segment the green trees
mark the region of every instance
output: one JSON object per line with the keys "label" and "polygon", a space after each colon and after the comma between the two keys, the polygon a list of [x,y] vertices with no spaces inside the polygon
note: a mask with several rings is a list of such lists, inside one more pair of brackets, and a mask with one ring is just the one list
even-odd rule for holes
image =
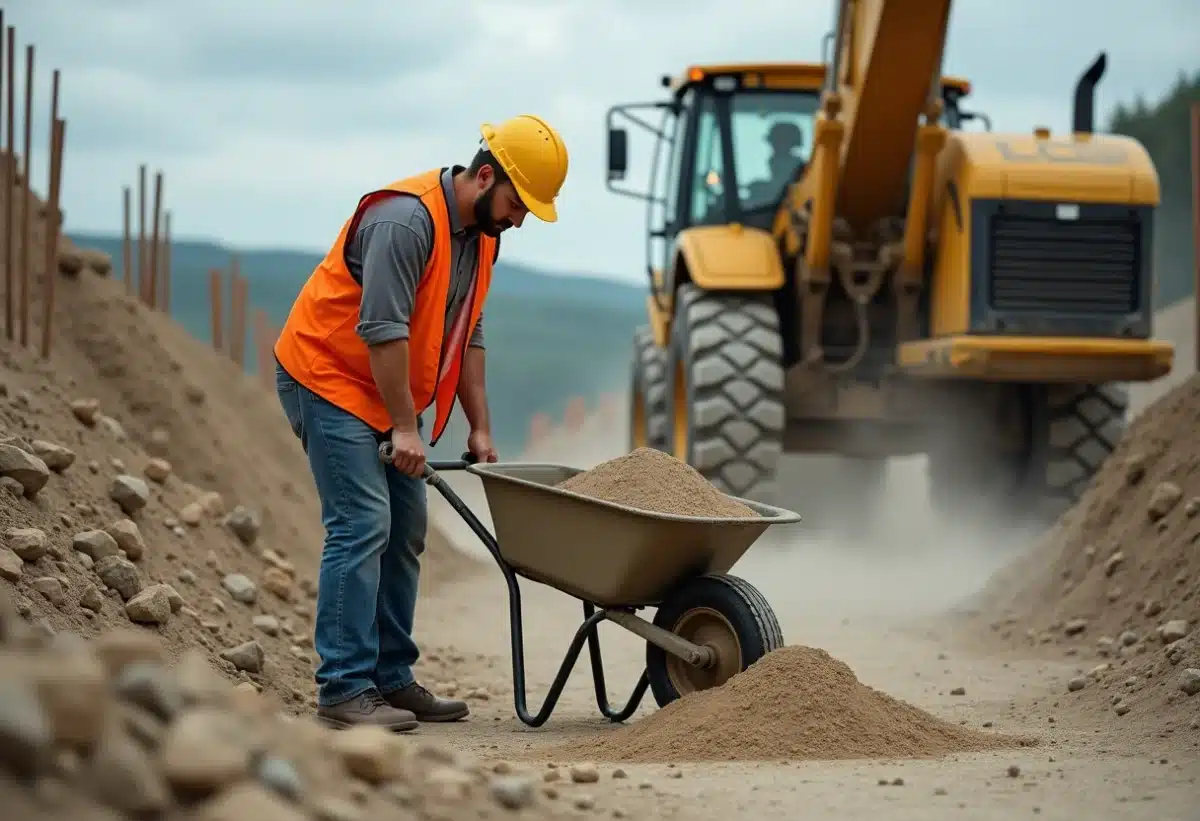
{"label": "green trees", "polygon": [[1138,139],[1147,149],[1157,168],[1161,187],[1161,203],[1155,225],[1154,263],[1158,281],[1156,305],[1165,306],[1193,293],[1194,267],[1192,181],[1190,146],[1190,108],[1200,100],[1200,70],[1192,74],[1181,72],[1174,87],[1152,106],[1140,97],[1131,104],[1119,104],[1112,114],[1109,131]]}

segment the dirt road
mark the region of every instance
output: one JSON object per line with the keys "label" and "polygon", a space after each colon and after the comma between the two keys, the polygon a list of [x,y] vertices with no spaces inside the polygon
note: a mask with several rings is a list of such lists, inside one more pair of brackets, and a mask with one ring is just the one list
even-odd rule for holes
{"label": "dirt road", "polygon": [[[688,763],[620,766],[628,778],[613,778],[617,765],[599,763],[600,782],[575,784],[567,777],[548,785],[565,802],[581,801],[602,814],[703,819],[727,817],[780,818],[810,817],[918,819],[1040,817],[1058,819],[1195,819],[1200,760],[1200,728],[1168,740],[1137,741],[1126,738],[1111,713],[1093,718],[1059,715],[1058,704],[1069,679],[1092,665],[1080,659],[1045,660],[991,655],[955,636],[953,617],[945,614],[960,597],[977,589],[1011,549],[971,532],[954,533],[920,516],[922,490],[916,465],[895,465],[888,510],[875,533],[857,543],[818,536],[800,526],[761,541],[733,571],[758,585],[777,611],[787,642],[823,648],[852,667],[862,682],[950,720],[1003,732],[1034,734],[1041,740],[1037,747],[922,761]],[[498,572],[486,572],[446,588],[422,604],[417,619],[425,641],[439,645],[425,665],[428,679],[445,681],[440,662],[452,659],[459,691],[487,690],[469,723],[420,730],[485,758],[508,761],[514,767],[551,772],[547,750],[566,739],[613,729],[597,717],[586,660],[574,672],[554,717],[540,730],[527,729],[513,716],[505,587]],[[579,618],[578,603],[553,590],[528,583],[523,590],[531,710],[540,704]],[[644,645],[609,624],[603,628],[610,699],[623,699],[639,673]],[[587,430],[576,442],[550,442],[536,457],[586,466],[619,453],[623,444],[621,434]],[[481,492],[473,477],[458,477],[453,483],[481,509]],[[480,554],[464,528],[451,523],[451,533],[466,550]],[[797,459],[786,467],[800,475],[806,468]],[[633,721],[654,709],[649,697]],[[440,522],[454,514],[438,504]]]}

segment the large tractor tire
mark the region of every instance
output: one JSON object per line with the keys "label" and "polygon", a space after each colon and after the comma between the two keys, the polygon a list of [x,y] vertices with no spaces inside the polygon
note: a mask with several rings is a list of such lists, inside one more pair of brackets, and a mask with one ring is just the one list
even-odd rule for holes
{"label": "large tractor tire", "polygon": [[785,419],[782,347],[777,314],[769,296],[756,294],[709,294],[687,282],[678,288],[668,360],[668,406],[670,418],[670,452],[695,468],[724,493],[770,504],[775,500],[775,472],[781,454]]}
{"label": "large tractor tire", "polygon": [[1017,449],[997,449],[992,443],[1001,438],[984,435],[963,438],[929,455],[929,484],[933,504],[944,516],[960,518],[982,515],[1004,522],[1036,527],[1048,527],[1079,500],[1091,484],[1094,477],[1122,437],[1127,423],[1128,393],[1122,385],[1028,385],[1014,391],[1015,412],[1020,416],[1024,436]]}
{"label": "large tractor tire", "polygon": [[669,415],[667,411],[667,374],[666,351],[656,345],[649,326],[641,326],[635,332],[631,383],[629,447],[631,451],[640,447],[648,447],[663,451],[669,451]]}

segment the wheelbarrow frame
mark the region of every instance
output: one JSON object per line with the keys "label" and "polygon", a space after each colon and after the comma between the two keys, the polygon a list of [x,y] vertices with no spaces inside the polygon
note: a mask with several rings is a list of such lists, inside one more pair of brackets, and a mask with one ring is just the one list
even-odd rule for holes
{"label": "wheelbarrow frame", "polygon": [[[614,622],[667,653],[680,658],[689,664],[702,666],[711,660],[710,650],[692,643],[636,615],[635,611],[646,605],[618,606],[601,606],[573,592],[549,585],[581,602],[584,617],[571,640],[549,690],[536,714],[530,712],[528,703],[520,577],[525,576],[533,581],[540,581],[512,565],[503,555],[497,538],[440,474],[451,471],[464,471],[477,462],[470,453],[464,453],[459,460],[427,460],[422,480],[435,488],[459,515],[488,551],[504,577],[508,592],[514,709],[519,719],[528,727],[540,727],[549,720],[586,643],[588,648],[597,708],[604,717],[614,723],[624,722],[636,712],[651,685],[648,667],[644,667],[626,703],[617,710],[609,701],[598,627],[605,620]],[[391,442],[383,442],[379,449],[381,461],[391,462]]]}

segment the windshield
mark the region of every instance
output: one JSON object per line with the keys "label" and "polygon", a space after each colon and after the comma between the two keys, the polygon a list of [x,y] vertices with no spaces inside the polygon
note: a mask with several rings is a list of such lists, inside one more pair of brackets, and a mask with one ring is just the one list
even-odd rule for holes
{"label": "windshield", "polygon": [[751,211],[768,207],[773,209],[779,202],[787,185],[796,180],[811,155],[813,124],[819,103],[819,97],[813,92],[743,91],[732,97],[730,115],[735,171],[742,211]]}
{"label": "windshield", "polygon": [[710,224],[726,222],[732,216],[725,213],[724,193],[726,178],[723,144],[727,136],[731,141],[741,212],[773,210],[779,202],[787,185],[796,179],[810,157],[813,124],[820,99],[816,92],[741,90],[722,99],[728,101],[729,129],[723,128],[720,121],[721,107],[715,95],[706,95],[701,99],[696,124],[695,162],[690,215],[692,224]]}

